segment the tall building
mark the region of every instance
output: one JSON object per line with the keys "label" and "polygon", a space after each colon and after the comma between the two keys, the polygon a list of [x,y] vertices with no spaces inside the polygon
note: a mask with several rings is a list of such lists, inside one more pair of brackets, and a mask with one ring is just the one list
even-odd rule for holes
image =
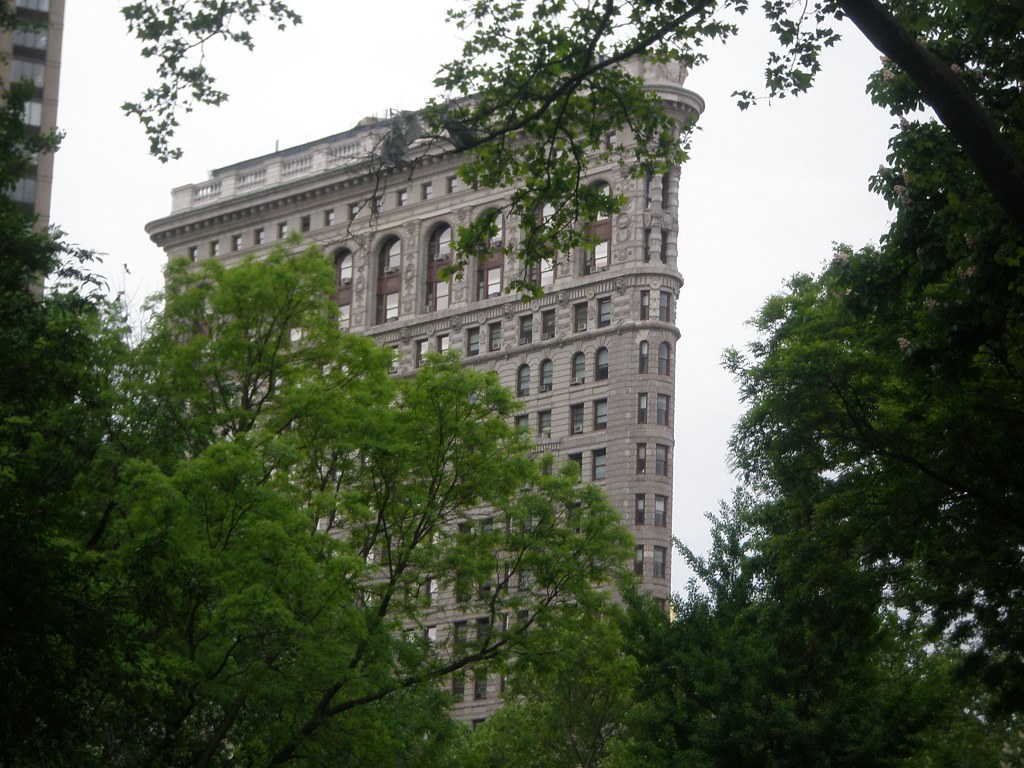
{"label": "tall building", "polygon": [[[31,80],[36,88],[33,99],[26,104],[25,121],[31,128],[45,133],[56,127],[59,77],[64,10],[64,0],[0,0],[15,9],[16,17],[25,24],[12,31],[0,30],[0,79],[4,84],[25,79]],[[19,182],[12,193],[12,197],[38,216],[37,227],[44,228],[48,227],[53,167],[53,154],[39,155],[35,169]]]}
{"label": "tall building", "polygon": [[[396,350],[396,375],[412,374],[428,351],[459,350],[467,366],[494,370],[523,403],[515,422],[532,432],[538,449],[580,463],[583,480],[600,484],[635,537],[634,568],[649,593],[663,602],[670,594],[670,571],[677,327],[674,318],[682,282],[679,270],[678,167],[663,175],[636,179],[614,162],[590,168],[587,182],[629,199],[617,216],[590,224],[599,244],[545,265],[533,275],[546,293],[527,302],[503,290],[523,267],[501,249],[518,239],[518,222],[499,213],[507,191],[465,189],[458,180],[459,155],[426,152],[410,168],[376,173],[367,161],[394,123],[369,119],[344,133],[217,169],[205,181],[172,190],[172,214],[147,225],[149,236],[172,258],[219,259],[228,264],[265,252],[293,231],[321,246],[334,260],[337,302],[344,327]],[[686,71],[677,66],[632,64],[681,124],[689,124],[703,109],[701,98],[683,87]],[[443,269],[451,260],[455,228],[485,216],[498,216],[493,252],[471,263],[462,281],[447,280]],[[457,717],[474,721],[493,710],[501,682],[488,677],[468,681],[459,676],[453,682]],[[455,634],[473,622],[455,621]],[[608,138],[629,143],[630,135]]]}

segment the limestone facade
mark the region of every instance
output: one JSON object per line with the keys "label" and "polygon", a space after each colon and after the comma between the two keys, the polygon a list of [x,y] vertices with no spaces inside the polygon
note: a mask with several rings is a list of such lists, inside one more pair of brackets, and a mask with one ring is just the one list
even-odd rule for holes
{"label": "limestone facade", "polygon": [[[620,214],[592,226],[608,247],[566,255],[551,269],[535,275],[544,285],[545,295],[525,302],[503,290],[522,267],[510,256],[500,254],[471,264],[461,281],[444,281],[438,273],[451,257],[448,241],[458,226],[494,212],[506,197],[502,190],[466,190],[458,181],[459,154],[425,154],[410,168],[377,173],[364,160],[391,127],[388,120],[367,120],[348,132],[213,171],[208,180],[172,191],[172,214],[146,226],[153,240],[172,258],[219,259],[228,264],[265,252],[292,231],[321,246],[335,261],[335,291],[348,329],[397,350],[396,375],[412,374],[427,350],[458,350],[469,367],[494,370],[523,403],[517,422],[530,431],[539,449],[580,463],[582,480],[601,485],[636,539],[635,568],[648,592],[661,601],[669,598],[671,573],[672,479],[675,455],[676,308],[683,282],[680,273],[679,170],[639,179],[614,163],[588,169],[588,184],[607,184],[612,193],[629,198]],[[478,682],[470,676],[452,682],[463,699],[454,712],[459,719],[478,720],[493,711],[502,682],[492,675]],[[685,73],[677,70],[646,73],[679,120],[691,120],[704,107],[698,96],[680,87]],[[515,245],[518,221],[502,219],[502,245]]]}

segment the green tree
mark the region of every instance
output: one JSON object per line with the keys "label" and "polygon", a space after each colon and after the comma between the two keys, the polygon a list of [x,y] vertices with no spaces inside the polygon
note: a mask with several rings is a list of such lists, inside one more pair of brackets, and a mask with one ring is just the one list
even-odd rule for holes
{"label": "green tree", "polygon": [[813,530],[794,528],[786,536],[766,537],[760,522],[778,514],[779,503],[760,504],[740,493],[712,519],[713,546],[706,558],[681,550],[696,575],[671,621],[650,606],[634,605],[629,644],[642,666],[637,706],[628,720],[630,738],[625,742],[621,765],[763,766],[892,766],[925,765],[940,752],[935,740],[954,731],[967,756],[950,764],[997,767],[1005,726],[989,727],[976,711],[964,710],[969,697],[954,683],[943,653],[927,647],[921,637],[902,633],[896,614],[880,603],[875,574],[861,569],[855,552],[819,539]]}
{"label": "green tree", "polygon": [[270,21],[280,30],[301,22],[301,16],[280,0],[139,0],[123,6],[121,10],[129,30],[142,44],[141,53],[144,58],[155,60],[158,84],[144,91],[140,101],[123,103],[122,110],[128,115],[138,118],[150,142],[150,154],[164,162],[181,157],[183,151],[172,143],[180,114],[190,112],[198,105],[218,105],[227,100],[228,94],[216,87],[216,79],[205,64],[205,46],[211,42],[223,41],[241,45],[250,51],[255,47],[251,28],[261,21]]}
{"label": "green tree", "polygon": [[[0,256],[0,366],[5,373],[0,380],[0,526],[0,764],[15,764],[44,745],[57,755],[74,741],[66,724],[79,722],[79,703],[74,690],[83,668],[88,668],[107,641],[107,625],[90,604],[87,578],[73,566],[74,541],[87,548],[91,539],[90,521],[78,515],[76,479],[91,467],[102,447],[112,413],[114,364],[123,352],[115,309],[103,300],[102,285],[88,272],[92,254],[69,245],[59,231],[39,231],[27,207],[10,196],[17,183],[30,172],[36,155],[56,148],[59,136],[31,131],[23,122],[24,108],[34,89],[28,81],[0,88]],[[0,13],[0,30],[15,23],[13,14]],[[50,276],[44,293],[43,277]]]}
{"label": "green tree", "polygon": [[604,611],[582,610],[539,643],[518,656],[512,674],[508,675],[503,707],[473,732],[472,740],[457,751],[458,765],[468,768],[593,768],[606,764],[625,730],[626,716],[632,706],[639,678],[636,660],[625,652],[622,624],[624,618],[622,608],[608,606]]}
{"label": "green tree", "polygon": [[[557,648],[551,634],[583,604],[597,610],[607,599],[595,588],[615,576],[629,552],[619,516],[595,487],[579,485],[574,467],[545,475],[525,436],[508,424],[516,404],[494,374],[464,370],[456,357],[434,358],[411,380],[390,379],[391,352],[338,330],[327,259],[316,249],[298,255],[279,249],[265,259],[226,269],[218,263],[170,265],[162,308],[146,341],[106,371],[119,391],[94,461],[79,470],[59,511],[82,522],[72,529],[65,520],[45,535],[61,542],[71,576],[88,587],[79,598],[106,630],[88,665],[65,682],[79,711],[58,750],[36,740],[34,759],[12,733],[19,764],[132,765],[320,765],[373,760],[383,765],[428,764],[445,758],[443,746],[458,733],[445,714],[450,698],[443,683],[454,673],[510,664],[513,651],[526,658],[533,643]],[[457,627],[438,594],[454,594],[473,625]]]}

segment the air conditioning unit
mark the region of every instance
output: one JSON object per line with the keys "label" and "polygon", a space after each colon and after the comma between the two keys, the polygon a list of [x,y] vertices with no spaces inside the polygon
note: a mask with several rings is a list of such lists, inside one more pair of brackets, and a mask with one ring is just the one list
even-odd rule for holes
{"label": "air conditioning unit", "polygon": [[445,255],[439,255],[435,256],[433,260],[438,263],[445,263],[449,261],[449,256]]}
{"label": "air conditioning unit", "polygon": [[541,336],[542,340],[546,340],[554,338],[555,334],[554,331],[544,331]]}
{"label": "air conditioning unit", "polygon": [[583,432],[583,425],[581,424],[576,424],[578,425],[574,425],[572,430],[574,435],[575,434],[579,434]]}
{"label": "air conditioning unit", "polygon": [[580,323],[579,323],[576,328],[577,332],[586,331],[587,329],[587,323],[588,322],[584,321]]}
{"label": "air conditioning unit", "polygon": [[519,396],[529,396],[530,394],[530,388],[527,387],[522,389]]}
{"label": "air conditioning unit", "polygon": [[570,381],[571,385],[580,385],[585,383],[585,378],[583,377],[579,377],[581,378],[575,378]]}
{"label": "air conditioning unit", "polygon": [[389,266],[385,268],[384,273],[387,274],[394,274],[398,272],[399,268],[395,266]]}
{"label": "air conditioning unit", "polygon": [[521,336],[519,339],[519,344],[524,345],[532,343],[532,337],[528,336]]}
{"label": "air conditioning unit", "polygon": [[541,384],[539,388],[540,393],[541,392],[548,392],[552,390],[552,384]]}
{"label": "air conditioning unit", "polygon": [[488,293],[487,298],[492,298],[499,297],[501,294],[500,290],[495,292],[492,292]]}
{"label": "air conditioning unit", "polygon": [[352,283],[352,279],[350,278],[342,278],[339,282],[340,286],[350,286]]}

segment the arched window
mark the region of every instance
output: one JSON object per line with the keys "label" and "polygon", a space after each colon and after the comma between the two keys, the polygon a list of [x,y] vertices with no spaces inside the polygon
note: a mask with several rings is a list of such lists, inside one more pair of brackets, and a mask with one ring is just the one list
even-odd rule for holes
{"label": "arched window", "polygon": [[401,268],[402,245],[401,240],[395,236],[385,241],[382,245],[380,251],[379,268],[380,274],[389,274],[397,272]]}
{"label": "arched window", "polygon": [[638,371],[640,374],[644,374],[648,372],[649,362],[649,342],[645,340],[640,342],[639,349],[639,362]]}
{"label": "arched window", "polygon": [[339,307],[339,326],[346,330],[350,325],[351,316],[353,265],[353,254],[349,249],[344,248],[337,251],[334,258],[335,266],[337,294],[337,300]]}
{"label": "arched window", "polygon": [[493,229],[488,252],[480,255],[477,260],[476,289],[476,296],[477,300],[495,297],[501,294],[503,287],[502,272],[504,256],[502,247],[503,243],[503,223],[500,211],[490,210],[485,213],[482,218],[488,219]]}
{"label": "arched window", "polygon": [[585,356],[581,351],[573,355],[571,362],[571,384],[581,384],[585,382]]}
{"label": "arched window", "polygon": [[452,228],[446,224],[440,224],[432,232],[428,242],[428,256],[431,261],[447,261],[451,255]]}
{"label": "arched window", "polygon": [[548,392],[552,390],[553,382],[553,364],[551,360],[546,359],[541,362],[540,369],[540,392]]}
{"label": "arched window", "polygon": [[670,365],[671,347],[668,342],[663,342],[659,345],[658,354],[658,374],[663,375],[669,375],[670,371]]}
{"label": "arched window", "polygon": [[[602,218],[597,219],[587,227],[587,235],[596,242],[587,249],[586,267],[589,272],[598,272],[607,270],[611,263],[611,221],[607,214],[602,214]],[[604,182],[598,182],[592,186],[594,190],[603,197],[609,197],[611,193],[610,186]]]}
{"label": "arched window", "polygon": [[451,279],[444,273],[445,267],[451,256],[451,249],[452,229],[448,224],[442,223],[433,229],[428,240],[428,261],[426,267],[425,290],[425,307],[427,311],[433,311],[447,309],[450,304],[450,295]]}
{"label": "arched window", "polygon": [[400,310],[399,301],[401,286],[400,272],[402,251],[402,241],[396,237],[390,237],[383,242],[378,253],[378,272],[376,296],[376,323],[389,322],[398,319]]}
{"label": "arched window", "polygon": [[337,282],[339,287],[345,286],[351,283],[353,276],[353,257],[352,252],[346,248],[336,252],[335,257],[335,266]]}
{"label": "arched window", "polygon": [[516,394],[519,398],[530,394],[530,387],[531,371],[529,365],[525,364],[519,367],[517,371],[516,382]]}
{"label": "arched window", "polygon": [[607,349],[602,347],[597,352],[595,356],[595,380],[607,380],[609,371],[609,353]]}
{"label": "arched window", "polygon": [[[553,284],[556,276],[554,259],[541,259],[539,266],[539,272],[538,279],[539,285],[543,288]],[[550,203],[546,203],[542,208],[539,214],[539,218],[542,223],[549,221],[553,218],[555,211],[553,207]]]}

